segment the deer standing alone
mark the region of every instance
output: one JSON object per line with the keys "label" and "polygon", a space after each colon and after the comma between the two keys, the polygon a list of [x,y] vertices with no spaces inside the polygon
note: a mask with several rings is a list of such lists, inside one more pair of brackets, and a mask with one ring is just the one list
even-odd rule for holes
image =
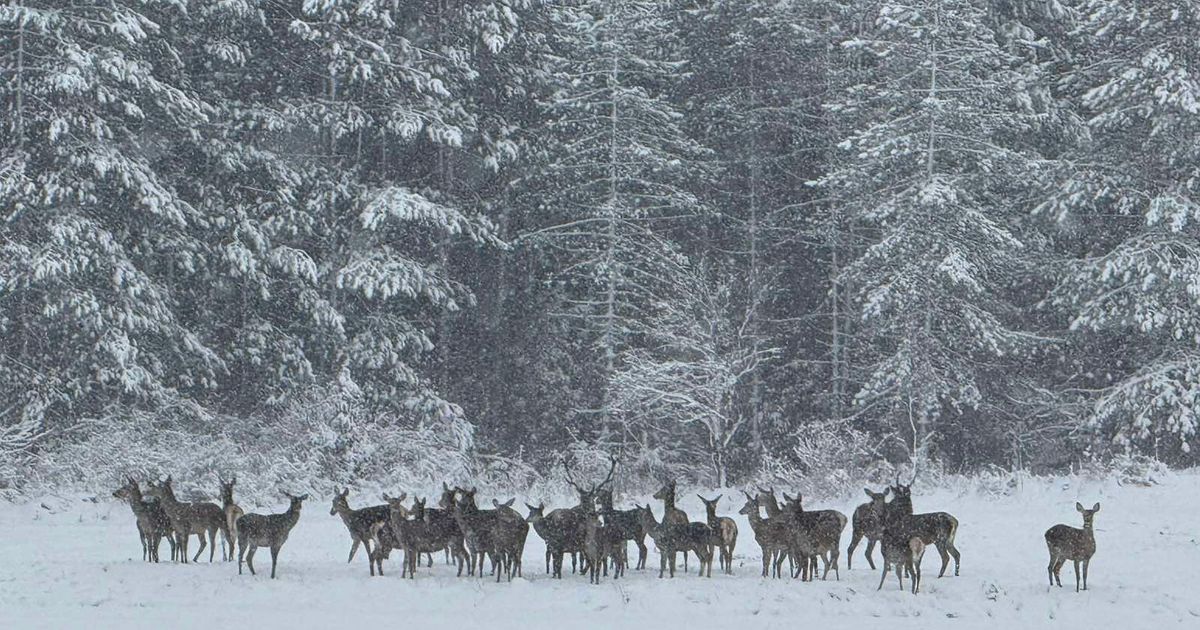
{"label": "deer standing alone", "polygon": [[1083,528],[1076,528],[1060,523],[1048,529],[1044,535],[1050,555],[1048,570],[1051,587],[1056,584],[1061,588],[1060,570],[1066,560],[1073,560],[1076,579],[1076,592],[1080,590],[1080,571],[1082,563],[1082,590],[1087,590],[1087,579],[1090,560],[1096,550],[1093,525],[1095,514],[1100,511],[1100,503],[1096,502],[1092,509],[1086,509],[1077,501],[1076,508],[1083,518]]}
{"label": "deer standing alone", "polygon": [[237,482],[237,476],[233,475],[230,481],[226,482],[222,477],[218,477],[222,502],[222,508],[225,515],[226,523],[225,539],[229,551],[226,560],[233,560],[237,538],[236,522],[244,514],[244,510],[235,503],[233,497],[233,489]]}
{"label": "deer standing alone", "polygon": [[855,510],[852,517],[852,538],[847,551],[847,568],[851,570],[853,552],[864,537],[867,541],[865,556],[872,570],[876,569],[872,556],[877,541],[881,538],[883,531],[883,510],[886,498],[890,491],[890,487],[883,492],[876,492],[864,487],[864,491],[870,500],[866,503],[859,505]]}
{"label": "deer standing alone", "polygon": [[148,484],[147,493],[158,498],[163,509],[171,520],[172,527],[176,534],[176,543],[183,563],[188,563],[188,540],[192,534],[199,536],[201,546],[191,561],[197,561],[206,546],[205,534],[207,533],[210,552],[210,564],[215,554],[218,532],[224,534],[227,529],[224,513],[218,505],[205,502],[179,502],[174,494],[172,477],[168,476],[166,480],[158,484]]}
{"label": "deer standing alone", "polygon": [[238,561],[239,575],[242,574],[243,557],[252,575],[256,575],[252,561],[257,547],[268,547],[271,552],[271,579],[275,579],[278,556],[291,531],[298,521],[303,501],[307,499],[309,495],[295,496],[284,493],[290,501],[289,509],[285,513],[265,515],[250,513],[240,517],[237,524],[238,532]]}
{"label": "deer standing alone", "polygon": [[114,492],[113,496],[128,502],[135,516],[137,529],[143,550],[143,561],[159,563],[159,550],[162,538],[166,537],[171,548],[171,560],[176,560],[176,544],[170,520],[158,502],[144,500],[137,482],[132,476],[127,476],[126,484]]}
{"label": "deer standing alone", "polygon": [[728,517],[717,517],[716,512],[716,507],[723,495],[719,495],[713,499],[707,499],[701,495],[697,495],[705,506],[706,512],[707,524],[714,534],[714,541],[719,550],[720,563],[722,571],[727,574],[732,574],[733,553],[736,546],[738,531],[735,521]]}

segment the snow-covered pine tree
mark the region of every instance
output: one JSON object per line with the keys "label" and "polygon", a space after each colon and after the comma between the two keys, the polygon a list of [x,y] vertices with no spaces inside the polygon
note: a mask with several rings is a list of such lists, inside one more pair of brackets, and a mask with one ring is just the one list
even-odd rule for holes
{"label": "snow-covered pine tree", "polygon": [[853,288],[861,315],[855,351],[861,365],[868,367],[856,398],[859,418],[871,418],[903,438],[911,454],[928,449],[941,421],[960,419],[962,410],[979,406],[988,365],[1021,349],[1030,339],[1014,324],[1002,294],[1025,248],[1011,225],[1020,203],[1010,195],[1033,171],[1033,158],[1014,138],[1033,129],[1037,112],[1024,104],[1017,58],[1002,46],[986,2],[979,0],[921,0],[906,3],[882,2],[873,13],[874,28],[844,45],[873,55],[874,80],[848,88],[845,98],[832,103],[836,111],[853,117],[857,128],[840,144],[838,167],[820,182],[849,217],[873,231],[871,243],[842,273]]}
{"label": "snow-covered pine tree", "polygon": [[1071,167],[1038,210],[1060,224],[1079,242],[1050,299],[1071,316],[1070,327],[1089,340],[1093,349],[1080,382],[1100,390],[1086,421],[1118,448],[1136,449],[1165,458],[1186,456],[1195,445],[1200,399],[1200,176],[1200,149],[1195,140],[1200,134],[1200,41],[1194,36],[1200,27],[1200,3],[1193,0],[1155,0],[1133,4],[1108,0],[1080,0],[1074,3],[1079,13],[1078,44],[1084,52],[1064,83],[1077,95],[1092,136],[1071,156]]}
{"label": "snow-covered pine tree", "polygon": [[705,176],[704,149],[684,131],[680,112],[668,97],[686,69],[675,57],[677,25],[672,3],[647,0],[575,0],[550,7],[555,25],[550,41],[555,89],[546,104],[548,144],[540,205],[547,208],[545,226],[525,237],[555,247],[560,264],[556,276],[568,285],[559,314],[575,323],[595,351],[598,362],[598,395],[588,410],[601,419],[594,427],[610,431],[608,382],[632,339],[642,331],[681,260],[669,236],[686,227],[702,212],[701,203],[690,187]]}
{"label": "snow-covered pine tree", "polygon": [[212,121],[213,109],[180,79],[178,34],[171,25],[179,9],[167,3],[21,0],[0,5],[0,65],[5,79],[0,83],[0,295],[0,391],[5,392],[0,423],[44,423],[47,429],[60,429],[83,418],[129,406],[154,408],[215,386],[225,364],[203,336],[179,317],[174,282],[194,270],[205,251],[195,232],[203,217],[175,185],[184,166],[172,159],[172,148]]}

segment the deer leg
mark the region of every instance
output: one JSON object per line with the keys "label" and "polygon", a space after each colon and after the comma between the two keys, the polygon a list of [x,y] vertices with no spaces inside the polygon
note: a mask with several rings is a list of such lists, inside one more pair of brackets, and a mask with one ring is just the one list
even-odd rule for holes
{"label": "deer leg", "polygon": [[347,562],[351,563],[360,545],[361,540],[357,538],[353,538],[352,548],[351,548]]}
{"label": "deer leg", "polygon": [[253,566],[253,558],[256,552],[257,546],[250,546],[248,551],[246,555],[246,564],[250,571],[252,575],[257,575]]}
{"label": "deer leg", "polygon": [[1090,563],[1090,559],[1085,559],[1082,563],[1083,589],[1085,592],[1087,589],[1088,567]]}
{"label": "deer leg", "polygon": [[1049,563],[1047,567],[1049,583],[1049,586],[1054,586],[1054,579],[1055,557],[1051,554]]}
{"label": "deer leg", "polygon": [[960,575],[960,554],[953,542],[947,542],[948,550],[951,556],[953,557],[955,565],[955,569],[954,573],[956,577]]}
{"label": "deer leg", "polygon": [[1065,563],[1066,559],[1060,556],[1057,560],[1054,569],[1055,580],[1058,586],[1061,588],[1061,568]]}
{"label": "deer leg", "polygon": [[840,581],[840,570],[839,565],[840,551],[836,546],[830,551],[830,555],[833,568],[835,572],[835,577],[837,581]]}
{"label": "deer leg", "polygon": [[271,579],[276,579],[276,569],[278,554],[279,556],[280,546],[278,545],[274,545],[270,548],[271,554],[272,567],[271,570]]}
{"label": "deer leg", "polygon": [[203,530],[197,536],[200,542],[200,546],[196,554],[192,558],[192,562],[197,562],[202,553],[207,546]]}
{"label": "deer leg", "polygon": [[881,590],[884,583],[889,572],[889,565],[885,555],[883,563],[883,568],[881,574],[881,578],[877,590]]}
{"label": "deer leg", "polygon": [[[847,566],[848,570],[852,569],[852,557],[855,550],[863,537],[863,533],[859,530],[855,529],[852,533],[852,538],[847,550]],[[870,545],[870,541],[868,538],[868,545]],[[869,556],[869,550],[868,552],[868,558]]]}
{"label": "deer leg", "polygon": [[944,543],[940,543],[935,546],[941,559],[942,563],[938,578],[943,577],[949,565],[950,555],[947,549],[944,547]]}
{"label": "deer leg", "polygon": [[208,530],[209,540],[210,560],[211,564],[214,560],[215,551],[217,547],[217,528],[212,528]]}
{"label": "deer leg", "polygon": [[903,580],[902,569],[904,568],[903,563],[895,563],[895,570],[898,580],[901,592],[904,590],[903,584]]}
{"label": "deer leg", "polygon": [[1080,588],[1080,560],[1073,560],[1074,569],[1075,573],[1076,581],[1076,592],[1079,592]]}
{"label": "deer leg", "polygon": [[[865,554],[867,560],[872,570],[876,569],[872,554],[878,540],[874,539],[868,538]],[[848,570],[850,567],[850,558],[848,553]]]}

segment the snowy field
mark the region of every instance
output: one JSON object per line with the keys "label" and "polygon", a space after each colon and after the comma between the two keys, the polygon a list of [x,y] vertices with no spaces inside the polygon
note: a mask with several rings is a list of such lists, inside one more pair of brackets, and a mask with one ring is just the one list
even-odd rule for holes
{"label": "snowy field", "polygon": [[[572,628],[616,623],[616,627],[720,627],[749,622],[755,627],[886,628],[1032,628],[1048,626],[1139,628],[1200,626],[1200,596],[1195,595],[1200,566],[1195,500],[1200,494],[1200,475],[1183,473],[1150,488],[1097,482],[1031,482],[1004,498],[946,491],[914,495],[917,511],[950,510],[961,520],[958,541],[963,560],[961,577],[935,578],[939,561],[932,549],[926,556],[924,592],[916,596],[899,590],[893,577],[877,592],[878,572],[868,570],[859,550],[853,570],[842,569],[841,581],[762,580],[759,576],[759,552],[747,522],[740,516],[734,576],[657,578],[657,555],[651,547],[650,570],[630,572],[628,578],[591,587],[578,575],[557,582],[544,574],[542,543],[531,530],[522,579],[509,583],[455,577],[441,557],[415,581],[401,580],[396,554],[384,578],[370,578],[362,556],[346,564],[350,541],[340,519],[329,515],[329,499],[310,500],[280,557],[279,580],[268,580],[269,554],[261,550],[258,577],[238,576],[235,563],[143,564],[132,516],[125,503],[51,499],[20,505],[0,504],[0,625],[6,628],[194,628],[235,627],[339,628],[374,622],[396,627]],[[1070,564],[1063,569],[1064,589],[1046,587],[1047,552],[1041,534],[1058,521],[1079,526],[1075,500],[1103,503],[1095,523],[1098,551],[1092,565],[1088,592],[1076,594]],[[703,512],[694,494],[681,488],[682,506],[694,519]],[[850,514],[861,497],[848,497],[836,507]],[[721,507],[731,513],[738,509],[727,493]],[[266,508],[282,511],[283,503]]]}

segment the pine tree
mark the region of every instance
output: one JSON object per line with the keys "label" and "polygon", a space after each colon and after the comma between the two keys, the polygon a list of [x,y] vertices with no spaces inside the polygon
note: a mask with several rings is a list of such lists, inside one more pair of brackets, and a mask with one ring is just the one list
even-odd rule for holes
{"label": "pine tree", "polygon": [[1188,453],[1195,442],[1200,391],[1200,290],[1196,285],[1200,264],[1197,163],[1200,156],[1194,138],[1199,134],[1200,84],[1194,78],[1200,47],[1193,34],[1200,25],[1200,3],[1165,1],[1130,4],[1096,0],[1081,0],[1078,42],[1090,52],[1077,61],[1065,85],[1077,95],[1092,135],[1073,155],[1060,181],[1039,209],[1080,241],[1050,300],[1071,315],[1070,327],[1088,340],[1095,351],[1087,366],[1096,376],[1083,381],[1103,390],[1088,415],[1088,424],[1120,448],[1144,448],[1163,458]]}
{"label": "pine tree", "polygon": [[903,438],[912,454],[927,450],[941,420],[953,421],[962,411],[980,405],[987,365],[1023,349],[1029,339],[1014,322],[1003,293],[1025,248],[1011,220],[1019,208],[1010,193],[1033,171],[1034,157],[1013,139],[1034,130],[1037,112],[1021,100],[1020,61],[1004,48],[985,3],[972,0],[925,0],[904,4],[885,2],[879,6],[873,31],[845,44],[873,55],[874,80],[847,89],[846,97],[830,106],[859,122],[856,129],[841,144],[840,166],[821,181],[848,216],[874,233],[868,248],[844,269],[844,280],[853,286],[861,319],[855,351],[868,369],[857,397],[861,416],[876,418]]}

